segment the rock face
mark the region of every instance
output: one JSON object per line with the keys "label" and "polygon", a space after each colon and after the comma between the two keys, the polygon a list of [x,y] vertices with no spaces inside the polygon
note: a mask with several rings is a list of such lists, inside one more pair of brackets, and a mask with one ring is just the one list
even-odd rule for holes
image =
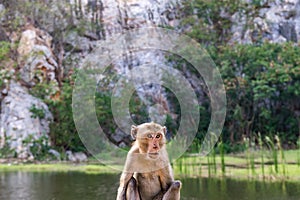
{"label": "rock face", "polygon": [[[9,90],[7,96],[3,100],[1,104],[1,119],[0,123],[1,127],[0,132],[0,137],[2,142],[5,139],[5,143],[9,144],[9,147],[16,152],[18,158],[31,158],[30,146],[32,141],[36,140],[42,136],[47,136],[49,132],[49,122],[53,119],[52,115],[49,111],[47,105],[40,100],[28,94],[28,90],[17,83],[11,82],[9,86]],[[39,110],[41,114],[38,115],[34,112]],[[25,140],[29,140],[27,144],[23,144]],[[2,147],[4,143],[2,143]]]}
{"label": "rock face", "polygon": [[[83,17],[88,21],[95,21],[94,17],[97,16],[101,22],[101,31],[96,32],[98,41],[104,40],[114,34],[121,33],[130,29],[147,27],[170,26],[174,27],[178,25],[180,16],[178,8],[181,6],[180,0],[164,0],[160,1],[150,0],[132,0],[128,1],[122,0],[103,0],[99,1],[94,0],[90,1],[82,1],[81,12]],[[144,51],[134,52],[130,49],[125,49],[120,52],[121,57],[113,61],[112,66],[114,72],[119,76],[130,76],[130,70],[136,67],[148,64],[155,66],[160,66],[162,63],[166,63],[164,52],[158,51]],[[136,90],[139,97],[146,106],[149,113],[149,120],[153,120],[158,122],[164,123],[166,119],[166,114],[170,113],[166,96],[163,87],[156,85],[145,87],[136,87]],[[91,39],[95,39],[91,33],[86,33],[85,36],[80,36],[73,33],[68,35],[66,42],[74,48],[79,50],[77,54],[72,54],[73,60],[82,60],[90,53],[85,50],[93,47]],[[131,144],[131,138],[130,134],[124,132],[118,128],[109,137],[114,143],[121,147]],[[86,41],[88,37],[90,41],[79,44],[74,41]],[[122,127],[129,126],[124,120],[126,124],[123,124]],[[114,85],[113,80],[109,80],[113,86]],[[82,66],[80,62],[78,66]],[[131,41],[124,41],[129,43]]]}
{"label": "rock face", "polygon": [[150,0],[132,0],[128,1],[116,0],[102,0],[103,6],[103,20],[104,24],[105,34],[108,35],[115,33],[119,33],[123,30],[126,30],[134,28],[138,28],[148,26],[171,26],[175,27],[179,21],[179,12],[178,8],[180,5],[180,1],[176,0],[164,0],[160,1]]}
{"label": "rock face", "polygon": [[276,0],[272,1],[261,1],[261,5],[252,17],[247,17],[245,14],[237,13],[230,18],[233,23],[232,30],[233,36],[231,39],[230,43],[239,42],[237,43],[248,44],[259,42],[267,41],[275,43],[290,42],[297,43],[300,39],[300,0]]}
{"label": "rock face", "polygon": [[[121,33],[122,31],[137,28],[149,27],[170,26],[176,27],[179,23],[179,7],[181,6],[180,1],[174,0],[164,0],[160,1],[148,0],[115,1],[107,0],[103,0],[103,18],[105,34],[108,38],[111,34]],[[151,85],[153,86],[141,87],[136,87],[137,93],[142,102],[146,105],[150,120],[162,123],[165,123],[166,114],[171,114],[168,104],[164,88],[158,85]],[[130,49],[125,49],[123,53],[124,56],[113,63],[114,70],[120,75],[130,77],[131,69],[140,66],[150,64],[153,66],[159,66],[163,63],[166,63],[164,52],[153,50],[155,51],[146,51],[134,52]],[[126,145],[130,145],[130,140],[131,138],[129,133],[125,133],[118,129],[111,137],[121,148]],[[121,125],[125,127],[129,125]]]}
{"label": "rock face", "polygon": [[21,79],[29,85],[33,86],[37,83],[47,82],[52,85],[52,90],[49,94],[49,97],[54,94],[59,90],[57,81],[55,75],[55,71],[58,66],[54,55],[51,48],[52,38],[47,32],[35,28],[31,28],[26,30],[22,33],[21,37],[17,51],[19,55],[18,58],[18,62],[21,67],[20,71]]}
{"label": "rock face", "polygon": [[[30,19],[28,24],[24,23],[25,29],[22,33],[20,39],[12,38],[8,38],[12,41],[18,42],[18,65],[20,68],[20,84],[13,82],[10,83],[1,103],[0,146],[7,144],[16,152],[18,157],[23,158],[31,157],[30,144],[23,143],[29,136],[33,139],[38,139],[43,135],[49,133],[49,123],[52,117],[46,105],[40,100],[29,94],[26,87],[31,87],[39,83],[46,83],[51,84],[48,99],[55,95],[59,91],[56,72],[60,64],[53,52],[52,37],[48,34],[61,29],[64,38],[62,42],[66,52],[62,52],[60,56],[68,57],[71,62],[70,66],[64,66],[64,68],[80,67],[82,61],[94,47],[95,43],[100,40],[104,40],[112,34],[116,33],[120,33],[125,30],[148,26],[177,26],[179,15],[177,7],[180,6],[179,1],[175,0],[165,0],[161,1],[147,0],[132,0],[128,1],[118,0],[84,0],[80,1],[62,1],[48,5],[49,10],[41,16],[39,23],[39,27]],[[127,54],[119,60],[113,64],[114,70],[119,74],[126,74],[130,68],[150,62],[162,63],[165,58],[161,52],[141,52],[134,54]],[[163,96],[157,93],[157,88],[139,89],[139,95],[151,108],[151,112],[156,113],[167,113],[154,110],[163,106],[151,106],[159,104],[156,99],[167,101]],[[111,137],[117,143],[122,147],[130,143],[130,134],[124,133],[118,129]],[[71,22],[75,26],[80,26],[84,30],[83,32],[77,31],[63,32]],[[36,116],[32,113],[33,109],[42,111],[44,114],[42,118]],[[0,22],[2,19],[2,11],[6,9],[0,4]],[[70,5],[65,6],[63,2],[70,2]],[[152,100],[147,99],[146,96],[153,96]],[[63,13],[69,13],[68,17]],[[7,34],[1,33],[4,37]],[[89,26],[90,22],[94,25]]]}
{"label": "rock face", "polygon": [[[53,52],[52,39],[50,33],[61,30],[63,37],[63,44],[65,48],[60,56],[71,61],[69,65],[62,66],[66,68],[80,68],[82,61],[90,52],[100,40],[105,40],[113,34],[136,28],[155,26],[170,26],[176,28],[180,21],[180,14],[181,0],[83,0],[79,1],[71,0],[49,4],[49,13],[42,15],[39,25],[41,29],[36,28],[35,25],[26,26],[25,30],[21,35],[18,48],[18,62],[20,69],[20,77],[22,84],[30,87],[36,84],[46,82],[52,85],[49,93],[49,98],[59,92],[56,70],[61,66]],[[243,13],[237,13],[231,16],[227,16],[233,24],[231,28],[232,36],[230,43],[249,44],[266,41],[277,43],[289,41],[296,43],[300,41],[300,0],[275,0],[269,1],[263,0],[255,12],[251,14],[251,18]],[[23,143],[29,136],[36,139],[49,132],[49,122],[53,118],[47,107],[42,101],[29,94],[26,88],[15,82],[10,82],[9,88],[5,90],[1,104],[0,147],[4,146],[5,143],[15,150],[19,157],[25,158],[31,155],[30,146]],[[132,52],[127,48],[122,57],[113,63],[113,69],[117,74],[126,76],[132,68],[146,64],[158,65],[165,62],[164,54],[159,51]],[[151,119],[164,123],[166,114],[170,114],[167,100],[163,89],[158,86],[137,88],[137,93],[147,107]],[[130,135],[118,129],[110,137],[118,146],[124,146],[130,143]],[[9,38],[4,29],[0,25],[0,40],[15,41],[16,39]],[[0,3],[0,22],[4,21],[5,7]],[[78,26],[81,31],[65,31],[69,25]],[[195,86],[198,78],[187,77]],[[43,112],[43,117],[34,115],[34,110]],[[65,2],[71,2],[68,6],[64,5]],[[246,0],[249,4],[254,1]]]}
{"label": "rock face", "polygon": [[51,48],[52,37],[44,31],[30,26],[21,35],[17,51],[18,53],[18,63],[20,67],[20,82],[12,81],[8,82],[5,90],[1,104],[0,122],[0,148],[5,145],[8,146],[15,155],[9,155],[12,156],[16,156],[19,158],[33,158],[30,148],[33,144],[33,142],[43,137],[43,142],[48,143],[49,124],[53,118],[46,104],[39,99],[29,94],[27,87],[31,87],[39,83],[47,83],[51,84],[51,90],[49,90],[49,98],[58,92],[58,84],[56,80],[55,73],[57,66],[56,60]]}

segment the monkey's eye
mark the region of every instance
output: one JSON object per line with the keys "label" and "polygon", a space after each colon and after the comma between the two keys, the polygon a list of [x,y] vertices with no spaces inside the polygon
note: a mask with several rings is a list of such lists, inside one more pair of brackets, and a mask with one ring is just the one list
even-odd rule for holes
{"label": "monkey's eye", "polygon": [[147,138],[152,138],[152,135],[151,134],[147,134]]}
{"label": "monkey's eye", "polygon": [[159,134],[157,135],[156,136],[157,139],[160,138],[161,135]]}

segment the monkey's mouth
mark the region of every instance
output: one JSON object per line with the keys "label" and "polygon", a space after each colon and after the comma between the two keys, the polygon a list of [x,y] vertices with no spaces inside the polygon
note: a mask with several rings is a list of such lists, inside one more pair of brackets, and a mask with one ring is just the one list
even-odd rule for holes
{"label": "monkey's mouth", "polygon": [[159,153],[157,152],[149,152],[148,155],[148,157],[154,159],[158,157]]}

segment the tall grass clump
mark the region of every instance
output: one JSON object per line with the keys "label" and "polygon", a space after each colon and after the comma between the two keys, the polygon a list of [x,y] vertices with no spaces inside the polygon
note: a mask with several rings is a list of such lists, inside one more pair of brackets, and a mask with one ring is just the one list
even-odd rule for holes
{"label": "tall grass clump", "polygon": [[195,167],[195,169],[193,166],[193,173],[198,175],[201,176],[202,174],[202,166],[200,154],[201,147],[200,142],[197,142],[196,144],[196,148],[197,156],[194,156],[193,162]]}
{"label": "tall grass clump", "polygon": [[177,166],[179,166],[179,172],[182,173],[183,171],[183,161],[182,160],[184,159],[181,158],[179,159],[178,160],[176,163]]}
{"label": "tall grass clump", "polygon": [[214,175],[218,174],[217,173],[217,169],[216,158],[216,153],[214,148],[212,151],[212,162],[213,166],[212,164]]}
{"label": "tall grass clump", "polygon": [[262,175],[264,179],[265,177],[265,168],[264,163],[265,165],[264,160],[264,154],[263,141],[260,133],[258,133],[258,140],[260,151],[261,165]]}
{"label": "tall grass clump", "polygon": [[202,159],[200,158],[203,158],[199,155],[201,155],[200,149],[201,151],[201,145],[199,141],[198,141],[193,145],[196,153],[195,157],[194,155],[192,161],[193,166],[192,171],[193,171],[193,175],[197,175],[201,177],[202,173]]}
{"label": "tall grass clump", "polygon": [[213,171],[214,175],[218,174],[217,173],[216,155],[215,148],[214,150],[215,141],[219,140],[218,139],[217,135],[214,133],[210,133],[211,137],[209,143],[210,141],[210,146],[213,147],[211,151],[207,156],[207,160],[208,172],[209,178],[212,174]]}
{"label": "tall grass clump", "polygon": [[300,166],[300,135],[297,141],[297,149],[298,147],[297,156],[297,164],[299,168]]}
{"label": "tall grass clump", "polygon": [[211,177],[211,168],[210,155],[207,155],[207,166],[208,172],[208,176]]}
{"label": "tall grass clump", "polygon": [[200,156],[199,162],[199,166],[198,173],[201,178],[202,175],[202,160]]}
{"label": "tall grass clump", "polygon": [[270,138],[271,137],[266,136],[265,138],[268,146],[269,148],[272,152],[272,156],[274,164],[275,172],[277,175],[278,171],[278,154],[277,149],[274,143]]}
{"label": "tall grass clump", "polygon": [[251,175],[254,176],[255,174],[255,169],[254,154],[252,150],[255,146],[255,144],[252,140],[247,137],[245,138],[244,139],[245,146],[246,152],[246,158],[248,174],[250,177],[250,169],[251,171]]}
{"label": "tall grass clump", "polygon": [[222,141],[222,138],[218,146],[220,154],[221,163],[221,167],[222,175],[224,176],[226,173],[225,156],[225,154],[224,145]]}
{"label": "tall grass clump", "polygon": [[252,176],[255,175],[255,168],[254,155],[252,151],[251,150],[251,149],[253,145],[251,140],[247,137],[248,138],[244,138],[245,146],[247,154],[246,157],[247,161],[247,165],[248,173],[250,176],[250,171],[249,171],[251,168],[251,172]]}
{"label": "tall grass clump", "polygon": [[210,178],[213,174],[215,175],[217,170],[216,163],[216,155],[214,149],[213,149],[210,154],[206,156],[207,158],[207,165],[208,175]]}
{"label": "tall grass clump", "polygon": [[247,138],[244,138],[244,141],[246,153],[246,158],[247,168],[248,174],[250,174],[249,169],[250,169],[249,165],[250,166],[249,162],[250,164],[249,157],[249,138],[245,137]]}
{"label": "tall grass clump", "polygon": [[280,152],[281,158],[281,163],[284,177],[286,174],[286,165],[285,167],[286,163],[284,151],[281,145],[281,141],[279,137],[277,136],[279,135],[275,135],[275,137],[276,145]]}
{"label": "tall grass clump", "polygon": [[252,140],[250,140],[250,149],[249,147],[250,151],[250,163],[252,176],[254,176],[256,174],[255,169],[255,157],[253,149],[255,148],[255,142]]}

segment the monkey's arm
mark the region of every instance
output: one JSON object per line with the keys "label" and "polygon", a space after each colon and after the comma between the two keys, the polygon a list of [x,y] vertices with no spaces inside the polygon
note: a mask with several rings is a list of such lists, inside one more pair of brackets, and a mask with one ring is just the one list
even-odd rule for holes
{"label": "monkey's arm", "polygon": [[129,180],[132,178],[133,174],[134,173],[131,173],[123,172],[120,179],[120,185],[118,189],[118,191],[117,200],[126,200],[126,191]]}
{"label": "monkey's arm", "polygon": [[168,190],[172,183],[173,183],[174,179],[173,173],[170,165],[166,167],[161,170],[160,180],[163,193],[164,192],[166,192]]}
{"label": "monkey's arm", "polygon": [[135,164],[135,163],[133,160],[132,156],[137,150],[137,149],[134,145],[131,150],[128,152],[125,164],[124,169],[121,176],[120,180],[120,184],[118,190],[117,200],[126,200],[126,191],[128,183],[133,176],[134,172],[132,171]]}

